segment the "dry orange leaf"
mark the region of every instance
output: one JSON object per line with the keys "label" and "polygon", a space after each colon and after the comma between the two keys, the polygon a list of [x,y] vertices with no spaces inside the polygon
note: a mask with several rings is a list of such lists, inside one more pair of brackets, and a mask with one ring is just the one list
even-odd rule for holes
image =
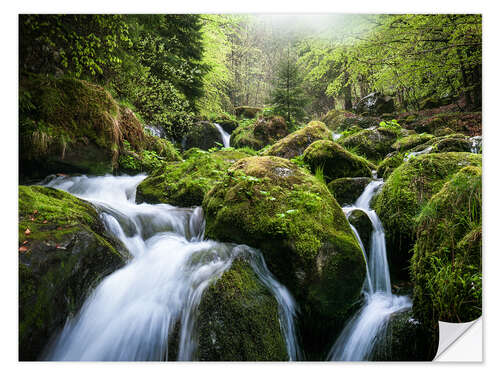
{"label": "dry orange leaf", "polygon": [[33,212],[34,215],[35,213],[35,216],[38,212],[39,211],[35,209]]}
{"label": "dry orange leaf", "polygon": [[19,247],[19,251],[21,252],[25,252],[28,251],[28,248],[24,246],[20,246],[22,247]]}
{"label": "dry orange leaf", "polygon": [[43,224],[45,224],[49,221],[45,220],[44,219]]}
{"label": "dry orange leaf", "polygon": [[28,228],[26,228],[25,233],[24,231],[25,235],[30,235],[31,233],[30,229]]}

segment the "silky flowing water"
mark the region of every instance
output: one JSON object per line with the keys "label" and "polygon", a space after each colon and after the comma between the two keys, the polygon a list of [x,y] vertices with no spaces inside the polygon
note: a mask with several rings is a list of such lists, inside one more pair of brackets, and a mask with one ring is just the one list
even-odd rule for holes
{"label": "silky flowing water", "polygon": [[[385,329],[391,314],[411,308],[411,300],[406,296],[392,295],[389,269],[387,260],[384,229],[381,222],[374,210],[370,209],[370,201],[383,184],[383,180],[374,180],[368,184],[361,195],[352,206],[347,206],[343,208],[347,218],[355,210],[361,210],[367,215],[373,226],[370,243],[370,250],[367,261],[367,271],[363,291],[365,302],[361,309],[350,319],[333,346],[328,356],[329,361],[360,361],[369,359],[377,338],[385,334]],[[366,258],[365,247],[356,229],[351,226],[364,253]]]}
{"label": "silky flowing water", "polygon": [[225,148],[230,147],[230,140],[231,134],[227,133],[218,123],[214,123],[215,126],[219,132],[221,136],[223,143],[223,145]]}
{"label": "silky flowing water", "polygon": [[48,350],[45,359],[54,360],[129,361],[161,360],[174,359],[169,353],[169,346],[176,324],[180,324],[177,360],[196,360],[197,345],[196,314],[204,290],[229,268],[236,257],[246,258],[259,279],[277,300],[279,307],[279,322],[290,360],[300,360],[301,356],[295,331],[296,306],[293,298],[286,288],[277,281],[269,271],[260,252],[247,246],[203,240],[205,224],[201,208],[180,208],[164,204],[135,204],[136,186],[147,176],[58,177],[52,180],[45,185],[63,190],[92,203],[98,210],[108,233],[123,243],[132,256],[127,264],[104,279],[90,295],[77,315],[67,321],[65,327]]}

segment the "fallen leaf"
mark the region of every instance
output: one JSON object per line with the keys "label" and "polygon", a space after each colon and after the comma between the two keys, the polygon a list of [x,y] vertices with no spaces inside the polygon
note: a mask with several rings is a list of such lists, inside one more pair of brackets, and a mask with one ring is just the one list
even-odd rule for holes
{"label": "fallen leaf", "polygon": [[19,246],[19,251],[21,252],[25,252],[29,250],[27,247],[23,246],[21,246],[20,248]]}
{"label": "fallen leaf", "polygon": [[33,217],[30,217],[30,218],[31,221],[35,221],[37,219]]}
{"label": "fallen leaf", "polygon": [[34,216],[35,215],[39,212],[38,211],[36,208],[33,212]]}
{"label": "fallen leaf", "polygon": [[28,243],[28,241],[26,240],[22,243],[23,245]]}
{"label": "fallen leaf", "polygon": [[62,227],[57,227],[57,230],[62,230]]}
{"label": "fallen leaf", "polygon": [[49,221],[45,220],[44,219],[43,224],[45,224]]}
{"label": "fallen leaf", "polygon": [[26,228],[25,233],[24,231],[25,235],[30,235],[31,233],[30,229],[28,228]]}

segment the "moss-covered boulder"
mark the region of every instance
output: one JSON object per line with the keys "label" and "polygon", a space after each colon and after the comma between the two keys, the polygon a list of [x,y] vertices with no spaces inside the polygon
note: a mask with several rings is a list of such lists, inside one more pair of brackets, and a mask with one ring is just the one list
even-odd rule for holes
{"label": "moss-covered boulder", "polygon": [[78,311],[90,289],[96,286],[99,280],[122,265],[127,254],[125,250],[105,235],[105,231],[96,211],[91,205],[67,193],[55,189],[38,186],[19,186],[19,360],[37,360],[53,334],[63,326],[68,316]]}
{"label": "moss-covered boulder", "polygon": [[288,135],[288,130],[287,125],[283,117],[279,116],[272,116],[274,117],[261,118],[257,119],[252,125],[241,125],[231,134],[231,145],[236,148],[247,147],[258,150],[277,141],[278,140]]}
{"label": "moss-covered boulder", "polygon": [[364,117],[360,116],[348,111],[340,110],[330,110],[327,114],[322,117],[321,120],[327,127],[333,131],[338,132],[342,131],[347,130],[353,126],[358,126],[363,129],[369,128],[374,126],[376,127],[380,124],[381,119],[377,117],[369,117],[371,116]]}
{"label": "moss-covered boulder", "polygon": [[350,212],[348,216],[348,220],[356,229],[362,241],[366,254],[369,259],[370,255],[371,236],[373,229],[371,221],[367,214],[363,211],[358,209],[359,210],[354,210]]}
{"label": "moss-covered boulder", "polygon": [[208,150],[223,144],[222,136],[221,135],[213,123],[208,121],[198,121],[189,127],[187,131],[182,140],[182,146],[183,150],[187,150],[191,148],[199,148],[203,150]]}
{"label": "moss-covered boulder", "polygon": [[177,206],[186,207],[201,205],[204,196],[224,175],[230,165],[236,161],[249,155],[243,152],[227,149],[211,152],[193,148],[184,153],[185,161],[174,163],[166,163],[152,172],[149,176],[138,185],[136,195],[136,202],[139,203],[145,202],[150,203],[165,203]]}
{"label": "moss-covered boulder", "polygon": [[361,114],[379,115],[394,112],[395,108],[394,103],[394,98],[377,92],[369,94],[358,101],[353,107],[355,112]]}
{"label": "moss-covered boulder", "polygon": [[407,311],[399,312],[392,314],[385,328],[384,334],[378,336],[376,341],[374,347],[370,360],[375,361],[430,361],[435,357],[438,346],[438,330],[433,326],[426,326],[413,317],[412,309]]}
{"label": "moss-covered boulder", "polygon": [[265,155],[272,156],[276,156],[288,159],[301,155],[309,145],[318,140],[331,140],[331,132],[322,122],[316,121],[311,121],[308,125],[290,134],[277,142],[264,152]]}
{"label": "moss-covered boulder", "polygon": [[237,258],[228,270],[213,284],[204,293],[199,306],[198,331],[199,335],[198,354],[198,360],[205,361],[287,361],[288,357],[285,341],[280,328],[278,305],[274,297],[260,281],[251,267],[245,260]]}
{"label": "moss-covered boulder", "polygon": [[415,316],[423,322],[430,323],[438,320],[452,322],[465,322],[477,319],[482,314],[482,273],[481,269],[482,221],[482,198],[481,167],[468,166],[456,173],[426,205],[416,219],[416,238],[411,265],[412,277],[414,284],[414,306]]}
{"label": "moss-covered boulder", "polygon": [[220,115],[214,119],[214,122],[218,124],[228,133],[232,133],[239,125],[238,121],[232,118],[225,114]]}
{"label": "moss-covered boulder", "polygon": [[262,108],[258,107],[246,106],[238,106],[240,107],[235,107],[235,113],[237,117],[250,118],[254,118],[256,117],[258,113],[262,111]]}
{"label": "moss-covered boulder", "polygon": [[357,177],[355,178],[342,178],[336,179],[332,181],[328,184],[328,188],[334,196],[338,203],[342,206],[352,204],[357,200],[371,180],[371,178],[367,177]]}
{"label": "moss-covered boulder", "polygon": [[357,153],[366,157],[369,159],[374,160],[380,159],[386,156],[392,149],[392,145],[396,140],[398,136],[397,132],[386,128],[377,128],[379,129],[369,130],[367,129],[349,136],[341,138],[339,142],[342,146],[355,149]]}
{"label": "moss-covered boulder", "polygon": [[110,173],[119,169],[119,156],[135,154],[139,160],[145,150],[156,154],[159,148],[164,151],[166,146],[170,152],[163,152],[161,157],[165,159],[175,158],[175,151],[171,145],[165,146],[168,141],[163,140],[163,146],[159,146],[157,138],[145,133],[141,123],[130,109],[116,102],[104,88],[86,81],[70,78],[57,78],[35,75],[21,76],[19,91],[20,110],[19,123],[20,149],[19,157],[20,163],[20,181],[40,179],[50,174],[59,173],[76,173],[99,174]]}
{"label": "moss-covered boulder", "polygon": [[430,134],[423,133],[421,134],[413,134],[406,137],[399,139],[391,145],[393,149],[399,152],[403,152],[411,149],[421,144],[425,143],[435,137]]}
{"label": "moss-covered boulder", "polygon": [[261,250],[270,270],[291,292],[298,301],[301,311],[300,326],[306,352],[318,354],[326,348],[336,330],[340,330],[360,292],[365,274],[365,262],[360,248],[340,207],[324,185],[306,171],[285,159],[267,156],[261,157],[255,156],[239,160],[229,168],[227,175],[204,197],[203,208],[206,218],[206,234],[209,238],[247,244]]}
{"label": "moss-covered boulder", "polygon": [[393,171],[395,169],[401,165],[404,161],[405,157],[403,153],[394,152],[387,155],[380,163],[377,168],[377,176],[386,180]]}
{"label": "moss-covered boulder", "polygon": [[433,145],[433,152],[471,152],[471,142],[467,139],[447,136],[446,138],[440,140]]}
{"label": "moss-covered boulder", "polygon": [[322,169],[326,183],[338,178],[349,177],[372,177],[371,170],[376,168],[373,164],[362,158],[349,152],[337,143],[329,140],[320,140],[314,142],[308,146],[303,155],[304,160],[310,167],[313,172],[318,168]]}
{"label": "moss-covered boulder", "polygon": [[375,209],[384,226],[386,237],[387,249],[391,272],[401,278],[408,278],[407,270],[409,266],[410,251],[415,241],[415,228],[416,220],[422,209],[427,203],[457,171],[466,166],[481,166],[481,157],[475,154],[467,153],[456,153],[452,152],[420,155],[404,163],[392,172],[375,201]]}

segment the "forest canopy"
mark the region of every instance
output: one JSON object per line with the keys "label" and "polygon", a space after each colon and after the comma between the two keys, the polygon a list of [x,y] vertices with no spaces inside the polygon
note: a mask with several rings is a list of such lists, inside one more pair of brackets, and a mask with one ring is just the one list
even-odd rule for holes
{"label": "forest canopy", "polygon": [[233,113],[236,106],[266,107],[271,112],[284,115],[279,92],[287,77],[283,69],[284,60],[293,57],[293,70],[288,63],[288,72],[293,73],[294,89],[304,94],[297,105],[304,110],[292,117],[292,122],[322,115],[334,108],[351,109],[358,100],[374,91],[395,97],[399,110],[418,110],[433,102],[456,103],[460,111],[481,108],[482,28],[482,15],[387,15],[271,15],[20,15],[20,75],[38,74],[75,77],[100,84],[139,114],[145,123],[163,126],[172,137],[179,136],[197,115],[208,116],[218,113]]}

